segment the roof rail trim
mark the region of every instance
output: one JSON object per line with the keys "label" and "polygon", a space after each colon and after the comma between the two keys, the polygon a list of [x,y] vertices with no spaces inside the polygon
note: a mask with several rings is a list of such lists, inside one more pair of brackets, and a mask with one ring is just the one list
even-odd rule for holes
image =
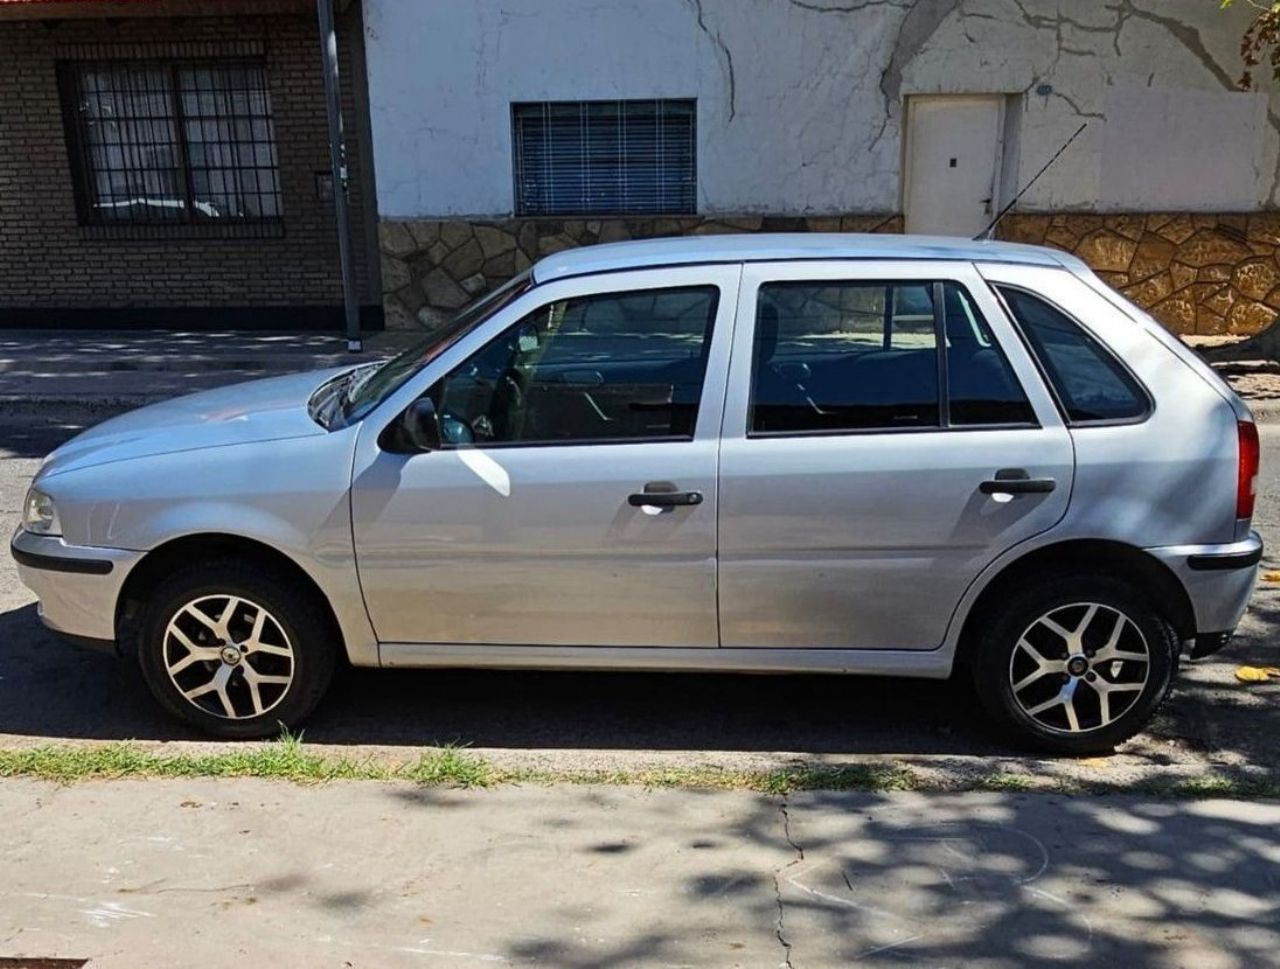
{"label": "roof rail trim", "polygon": [[688,236],[604,244],[565,250],[546,257],[534,265],[533,276],[537,283],[607,272],[683,266],[759,262],[787,262],[833,260],[894,260],[994,262],[1076,270],[1083,265],[1073,255],[1052,249],[1009,243],[920,236],[851,234],[761,234]]}

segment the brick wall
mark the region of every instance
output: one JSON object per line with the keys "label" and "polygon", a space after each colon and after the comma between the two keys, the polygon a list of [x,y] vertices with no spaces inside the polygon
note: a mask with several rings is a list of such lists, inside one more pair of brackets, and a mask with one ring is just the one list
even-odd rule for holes
{"label": "brick wall", "polygon": [[[315,175],[329,169],[326,114],[315,16],[274,15],[257,17],[200,17],[5,23],[0,31],[0,325],[173,325],[340,326],[342,296],[332,202],[317,198]],[[78,224],[70,165],[66,148],[55,65],[82,49],[124,58],[184,53],[203,44],[213,51],[249,44],[263,51],[273,107],[282,194],[283,227],[271,238],[204,238],[189,230],[166,229],[166,238],[106,238]],[[350,219],[361,304],[375,307],[379,300],[366,257],[366,186],[362,174],[350,40],[359,36],[358,7],[341,16],[339,39],[350,185]]]}

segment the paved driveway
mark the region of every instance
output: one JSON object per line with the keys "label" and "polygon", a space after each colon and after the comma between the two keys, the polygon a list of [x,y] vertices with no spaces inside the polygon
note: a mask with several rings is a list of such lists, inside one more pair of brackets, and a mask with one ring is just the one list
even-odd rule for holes
{"label": "paved driveway", "polygon": [[[1245,689],[1231,677],[1237,663],[1280,659],[1280,584],[1260,590],[1239,638],[1223,655],[1187,669],[1182,688],[1152,729],[1105,762],[1042,762],[1020,757],[989,734],[965,684],[827,677],[479,672],[347,671],[305,732],[308,743],[382,749],[455,742],[471,745],[497,760],[576,769],[635,766],[676,761],[757,769],[793,759],[838,760],[846,757],[893,756],[939,777],[1022,767],[1039,772],[1073,772],[1122,785],[1141,776],[1165,776],[1250,767],[1274,772],[1280,765],[1280,684]],[[30,595],[19,585],[8,555],[0,555],[0,744],[35,743],[51,739],[196,740],[194,735],[161,716],[128,666],[107,657],[67,648],[40,627]],[[39,458],[71,430],[19,424],[0,428],[0,532],[14,528],[23,491]],[[1269,543],[1268,566],[1280,567],[1280,424],[1263,425],[1264,465],[1258,523]]]}

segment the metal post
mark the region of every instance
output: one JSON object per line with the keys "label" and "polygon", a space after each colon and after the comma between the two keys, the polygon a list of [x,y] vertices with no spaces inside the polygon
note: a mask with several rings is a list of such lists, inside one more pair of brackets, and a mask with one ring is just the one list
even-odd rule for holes
{"label": "metal post", "polygon": [[343,291],[347,345],[349,352],[362,352],[362,347],[354,273],[351,257],[346,193],[347,177],[340,98],[337,46],[332,0],[316,0],[323,61],[335,219],[337,224],[339,256]]}

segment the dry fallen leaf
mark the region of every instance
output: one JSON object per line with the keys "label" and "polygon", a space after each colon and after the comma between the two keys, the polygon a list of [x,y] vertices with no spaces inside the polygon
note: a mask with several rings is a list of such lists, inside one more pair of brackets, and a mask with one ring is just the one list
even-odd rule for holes
{"label": "dry fallen leaf", "polygon": [[1270,571],[1263,573],[1262,578],[1264,582],[1280,583],[1280,571]]}
{"label": "dry fallen leaf", "polygon": [[1235,673],[1237,680],[1244,683],[1264,683],[1273,678],[1280,679],[1280,668],[1274,667],[1263,667],[1239,666]]}

